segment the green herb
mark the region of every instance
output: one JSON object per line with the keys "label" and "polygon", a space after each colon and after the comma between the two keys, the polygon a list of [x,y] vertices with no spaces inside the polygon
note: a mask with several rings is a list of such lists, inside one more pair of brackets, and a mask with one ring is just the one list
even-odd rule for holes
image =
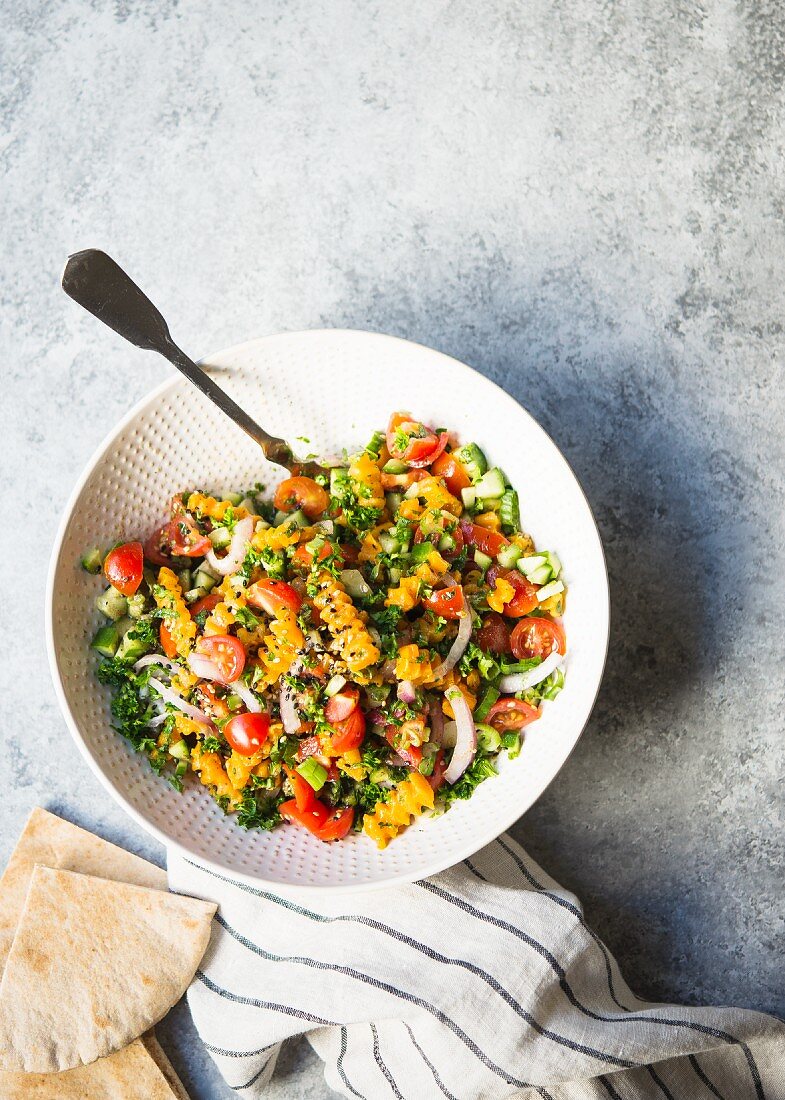
{"label": "green herb", "polygon": [[269,831],[276,827],[282,820],[278,808],[282,799],[270,799],[264,795],[258,796],[248,793],[244,798],[238,809],[237,816],[237,822],[242,828],[249,829],[256,828]]}
{"label": "green herb", "polygon": [[223,745],[220,740],[214,736],[206,736],[202,743],[202,748],[204,752],[211,753],[218,753]]}
{"label": "green herb", "polygon": [[443,787],[440,792],[440,797],[447,805],[458,799],[469,799],[481,781],[497,774],[496,770],[490,758],[486,757],[476,758],[459,780],[452,787]]}
{"label": "green herb", "polygon": [[247,607],[238,607],[234,609],[234,616],[237,622],[248,630],[255,630],[260,624],[259,618],[252,613]]}

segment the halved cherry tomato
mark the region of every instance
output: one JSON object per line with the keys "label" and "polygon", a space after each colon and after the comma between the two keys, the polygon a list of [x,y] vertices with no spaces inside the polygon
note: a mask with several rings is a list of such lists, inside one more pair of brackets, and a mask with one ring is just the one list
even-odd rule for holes
{"label": "halved cherry tomato", "polygon": [[279,484],[274,495],[274,504],[279,511],[290,512],[300,509],[311,519],[315,519],[327,509],[329,502],[328,494],[314,479],[303,476],[289,477]]}
{"label": "halved cherry tomato", "polygon": [[142,580],[144,553],[141,542],[130,542],[121,545],[110,551],[104,562],[104,573],[109,584],[126,596],[132,596],[137,590]]}
{"label": "halved cherry tomato", "polygon": [[435,758],[432,774],[428,777],[428,781],[431,787],[434,791],[438,791],[444,782],[444,775],[447,769],[447,764],[444,751],[441,747]]}
{"label": "halved cherry tomato", "polygon": [[244,712],[235,715],[228,720],[223,727],[224,736],[234,751],[243,756],[252,756],[262,748],[268,738],[270,729],[270,717],[265,713]]}
{"label": "halved cherry tomato", "polygon": [[210,612],[214,610],[218,603],[222,602],[223,597],[216,591],[206,595],[190,605],[189,610],[192,618],[205,611]]}
{"label": "halved cherry tomato", "polygon": [[354,808],[346,807],[333,811],[319,829],[317,834],[319,839],[323,841],[339,840],[344,838],[352,827],[354,819]]}
{"label": "halved cherry tomato", "polygon": [[295,798],[282,803],[279,808],[279,813],[284,819],[301,826],[318,836],[320,828],[325,824],[329,815],[329,809],[324,803],[317,799],[305,809],[299,809]]}
{"label": "halved cherry tomato", "polygon": [[444,451],[449,440],[448,432],[442,432],[437,436],[433,435],[433,443],[426,450],[423,439],[415,441],[410,448],[410,455],[404,460],[413,468],[422,468],[431,465]]}
{"label": "halved cherry tomato", "polygon": [[365,736],[366,728],[366,721],[365,716],[361,708],[357,707],[344,719],[330,723],[336,732],[329,739],[329,745],[325,746],[331,756],[339,756],[360,746]]}
{"label": "halved cherry tomato", "polygon": [[177,655],[177,646],[171,634],[166,620],[165,619],[160,622],[159,637],[161,646],[166,656],[173,660]]}
{"label": "halved cherry tomato", "polygon": [[391,725],[386,725],[384,732],[385,738],[397,754],[412,768],[418,768],[423,758],[423,754],[422,747],[418,745],[411,745],[404,747],[399,747],[396,743],[396,739],[399,733],[398,727]]}
{"label": "halved cherry tomato", "polygon": [[465,608],[465,600],[462,587],[458,585],[452,587],[433,590],[429,596],[425,597],[422,601],[423,606],[430,610],[435,614],[445,619],[455,620],[460,617]]}
{"label": "halved cherry tomato", "polygon": [[324,712],[327,721],[332,724],[344,721],[357,707],[359,700],[359,689],[353,686],[346,686],[340,691],[330,697],[325,707]]}
{"label": "halved cherry tomato", "polygon": [[283,581],[270,578],[263,578],[249,587],[246,594],[248,602],[273,616],[281,609],[288,608],[296,614],[300,611],[302,604],[302,598],[292,586]]}
{"label": "halved cherry tomato", "polygon": [[241,642],[231,634],[202,636],[195,649],[215,663],[218,674],[214,679],[224,684],[230,684],[239,678],[244,669],[246,657],[244,648]]}
{"label": "halved cherry tomato", "polygon": [[198,557],[204,556],[212,547],[210,539],[199,531],[196,521],[187,513],[183,513],[174,517],[170,523],[168,535],[172,553],[177,556]]}
{"label": "halved cherry tomato", "polygon": [[170,525],[171,521],[167,521],[153,532],[144,543],[144,558],[158,566],[171,566],[172,558],[171,543],[169,537]]}
{"label": "halved cherry tomato", "polygon": [[432,463],[431,472],[436,476],[443,478],[448,489],[454,496],[460,496],[461,490],[471,485],[471,479],[464,466],[454,454],[444,452]]}
{"label": "halved cherry tomato", "polygon": [[486,722],[499,732],[508,730],[521,729],[539,718],[541,713],[538,708],[511,696],[502,698],[492,705],[487,715]]}
{"label": "halved cherry tomato", "polygon": [[309,783],[295,770],[285,766],[285,771],[291,784],[298,809],[302,811],[308,810],[316,800],[316,793]]}
{"label": "halved cherry tomato", "polygon": [[448,442],[448,433],[443,432],[438,435],[421,422],[412,419],[409,413],[393,413],[389,422],[386,435],[387,447],[392,457],[413,467],[420,468],[427,466],[443,452]]}
{"label": "halved cherry tomato", "polygon": [[513,653],[518,660],[525,660],[535,657],[545,658],[551,653],[556,651],[562,654],[566,652],[566,639],[564,630],[560,622],[540,617],[530,617],[524,619],[515,626],[511,636],[511,645]]}
{"label": "halved cherry tomato", "polygon": [[489,567],[486,576],[486,580],[490,587],[494,587],[496,579],[500,577],[512,585],[515,590],[513,597],[504,605],[503,615],[516,618],[528,614],[537,607],[538,603],[536,595],[537,587],[533,585],[516,569],[505,569],[497,565]]}
{"label": "halved cherry tomato", "polygon": [[504,621],[501,615],[492,612],[484,618],[482,626],[477,635],[477,643],[484,652],[500,655],[511,653],[510,634],[510,628]]}
{"label": "halved cherry tomato", "polygon": [[468,520],[461,520],[460,524],[466,543],[475,547],[483,553],[495,558],[501,549],[508,544],[508,540],[500,534],[478,525],[472,523]]}

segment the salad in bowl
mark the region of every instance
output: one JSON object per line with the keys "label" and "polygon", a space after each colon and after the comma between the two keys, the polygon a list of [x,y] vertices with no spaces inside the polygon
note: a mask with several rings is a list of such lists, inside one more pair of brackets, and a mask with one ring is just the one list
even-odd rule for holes
{"label": "salad in bowl", "polygon": [[524,732],[562,688],[567,644],[561,620],[567,594],[556,550],[537,547],[522,528],[517,491],[475,443],[461,443],[448,428],[428,426],[407,412],[396,412],[362,449],[324,467],[309,463],[276,486],[270,499],[262,485],[222,494],[186,489],[171,500],[165,523],[108,549],[93,548],[83,556],[84,568],[109,582],[95,601],[105,620],[92,641],[98,679],[111,688],[114,726],[178,790],[191,774],[241,826],[269,830],[288,823],[327,843],[361,831],[382,849],[420,816],[444,811],[496,774],[499,755],[517,756]]}

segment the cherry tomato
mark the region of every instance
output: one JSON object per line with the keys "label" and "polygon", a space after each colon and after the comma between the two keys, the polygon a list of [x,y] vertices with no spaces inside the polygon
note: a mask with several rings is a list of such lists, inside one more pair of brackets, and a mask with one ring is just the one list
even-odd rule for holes
{"label": "cherry tomato", "polygon": [[349,807],[334,810],[320,827],[317,834],[319,839],[323,841],[341,840],[346,836],[352,827],[354,819],[354,809]]}
{"label": "cherry tomato", "polygon": [[525,660],[535,657],[545,658],[551,653],[556,651],[562,654],[566,652],[566,639],[564,629],[558,621],[537,617],[530,617],[524,619],[515,626],[511,636],[511,645],[513,653],[518,660]]}
{"label": "cherry tomato", "polygon": [[329,809],[324,803],[317,799],[305,809],[299,809],[295,798],[282,803],[279,808],[280,815],[286,820],[305,828],[318,837],[320,828],[324,825],[329,816]]}
{"label": "cherry tomato", "polygon": [[222,601],[222,597],[218,592],[213,592],[201,598],[189,606],[189,611],[192,618],[205,611],[210,612]]}
{"label": "cherry tomato", "polygon": [[403,461],[412,467],[419,468],[427,466],[443,452],[448,442],[448,433],[443,432],[438,435],[421,422],[412,419],[409,413],[393,413],[389,422],[386,435],[387,447],[391,456],[399,461]]}
{"label": "cherry tomato", "polygon": [[430,610],[436,615],[449,620],[454,620],[460,617],[465,607],[465,600],[462,587],[459,585],[452,587],[433,590],[429,596],[425,597],[422,601],[423,606]]}
{"label": "cherry tomato", "polygon": [[409,455],[405,460],[411,467],[422,468],[431,465],[444,451],[450,438],[447,432],[442,432],[437,436],[433,435],[433,443],[426,449],[424,445],[425,440],[417,440],[412,442]]}
{"label": "cherry tomato", "polygon": [[431,787],[434,791],[438,791],[444,782],[444,775],[447,769],[447,765],[444,750],[440,748],[435,758],[432,774],[428,777],[428,781]]}
{"label": "cherry tomato", "polygon": [[227,741],[234,751],[243,756],[252,756],[262,748],[268,737],[270,729],[270,717],[265,713],[244,712],[235,715],[228,720],[223,727],[223,734]]}
{"label": "cherry tomato", "polygon": [[292,787],[297,808],[302,811],[306,811],[311,808],[314,802],[317,801],[315,791],[311,786],[297,771],[285,766],[285,770]]}
{"label": "cherry tomato", "polygon": [[443,452],[432,464],[431,471],[434,475],[442,478],[450,492],[455,496],[459,497],[462,489],[471,486],[471,479],[462,463],[454,454]]}
{"label": "cherry tomato", "polygon": [[461,527],[466,543],[494,558],[504,546],[508,544],[508,540],[500,534],[478,525],[472,523],[468,520],[461,520]]}
{"label": "cherry tomato", "polygon": [[339,756],[360,746],[365,736],[366,728],[366,721],[365,716],[361,708],[357,707],[343,720],[330,723],[336,731],[329,739],[329,754],[335,756]]}
{"label": "cherry tomato", "polygon": [[421,746],[410,745],[405,747],[399,747],[396,743],[396,739],[399,733],[398,727],[392,725],[387,725],[384,730],[385,738],[397,754],[412,768],[419,768],[423,756],[423,752]]}
{"label": "cherry tomato", "polygon": [[290,512],[300,509],[311,519],[315,519],[327,509],[329,502],[328,494],[316,481],[311,478],[303,476],[289,477],[279,484],[274,495],[274,503],[276,508],[281,511]]}
{"label": "cherry tomato", "polygon": [[202,557],[213,547],[209,538],[201,533],[193,517],[186,513],[183,513],[174,517],[169,526],[168,535],[172,553],[177,556],[192,557]]}
{"label": "cherry tomato", "polygon": [[487,716],[487,723],[500,732],[510,730],[521,729],[539,718],[541,713],[538,708],[511,696],[501,698],[491,706]]}
{"label": "cherry tomato", "polygon": [[125,596],[132,596],[137,590],[142,580],[144,552],[141,542],[129,542],[114,548],[107,556],[104,563],[104,573],[107,580],[111,585]]}
{"label": "cherry tomato", "polygon": [[359,700],[359,689],[352,686],[347,686],[329,698],[324,710],[327,721],[332,724],[344,721],[357,707]]}
{"label": "cherry tomato", "polygon": [[268,578],[264,578],[247,588],[247,600],[254,606],[262,609],[269,615],[274,616],[280,609],[287,608],[296,614],[300,611],[302,604],[302,598],[294,588],[284,581]]}
{"label": "cherry tomato", "polygon": [[511,653],[510,634],[510,628],[504,621],[501,615],[492,612],[484,618],[482,626],[477,635],[477,643],[484,652],[500,655]]}
{"label": "cherry tomato", "polygon": [[161,646],[166,656],[173,660],[177,655],[177,649],[176,644],[171,634],[166,620],[161,620],[159,631],[159,638]]}
{"label": "cherry tomato", "polygon": [[167,521],[153,532],[144,543],[144,558],[158,566],[172,566],[172,554],[169,534],[171,521]]}
{"label": "cherry tomato", "polygon": [[496,579],[500,577],[512,585],[515,590],[514,595],[504,606],[503,615],[511,617],[520,617],[528,614],[539,605],[536,597],[537,587],[533,585],[516,569],[508,570],[496,565],[489,568],[486,575],[486,580],[490,587],[494,587]]}
{"label": "cherry tomato", "polygon": [[239,678],[244,669],[246,657],[244,647],[238,639],[228,634],[203,636],[197,644],[196,649],[215,663],[218,675],[214,678],[219,682],[225,684],[230,684]]}

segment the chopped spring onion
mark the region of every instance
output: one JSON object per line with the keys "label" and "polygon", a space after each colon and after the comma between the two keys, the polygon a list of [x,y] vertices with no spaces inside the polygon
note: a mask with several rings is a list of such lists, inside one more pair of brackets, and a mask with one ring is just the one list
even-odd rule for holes
{"label": "chopped spring onion", "polygon": [[520,754],[521,746],[521,741],[520,734],[515,731],[506,731],[501,737],[502,746],[506,749],[509,759],[514,759]]}
{"label": "chopped spring onion", "polygon": [[501,736],[498,731],[489,725],[481,723],[476,723],[476,729],[478,741],[478,750],[486,754],[495,753],[500,749],[502,743]]}
{"label": "chopped spring onion", "polygon": [[499,697],[500,691],[490,684],[486,689],[474,712],[475,721],[482,721],[487,715],[490,709]]}
{"label": "chopped spring onion", "polygon": [[366,445],[365,452],[375,459],[379,458],[381,451],[386,439],[385,433],[381,431],[377,430],[373,434],[368,444]]}
{"label": "chopped spring onion", "polygon": [[327,770],[317,761],[313,757],[309,757],[297,766],[296,770],[302,777],[311,786],[314,791],[318,791],[323,787],[328,775]]}

